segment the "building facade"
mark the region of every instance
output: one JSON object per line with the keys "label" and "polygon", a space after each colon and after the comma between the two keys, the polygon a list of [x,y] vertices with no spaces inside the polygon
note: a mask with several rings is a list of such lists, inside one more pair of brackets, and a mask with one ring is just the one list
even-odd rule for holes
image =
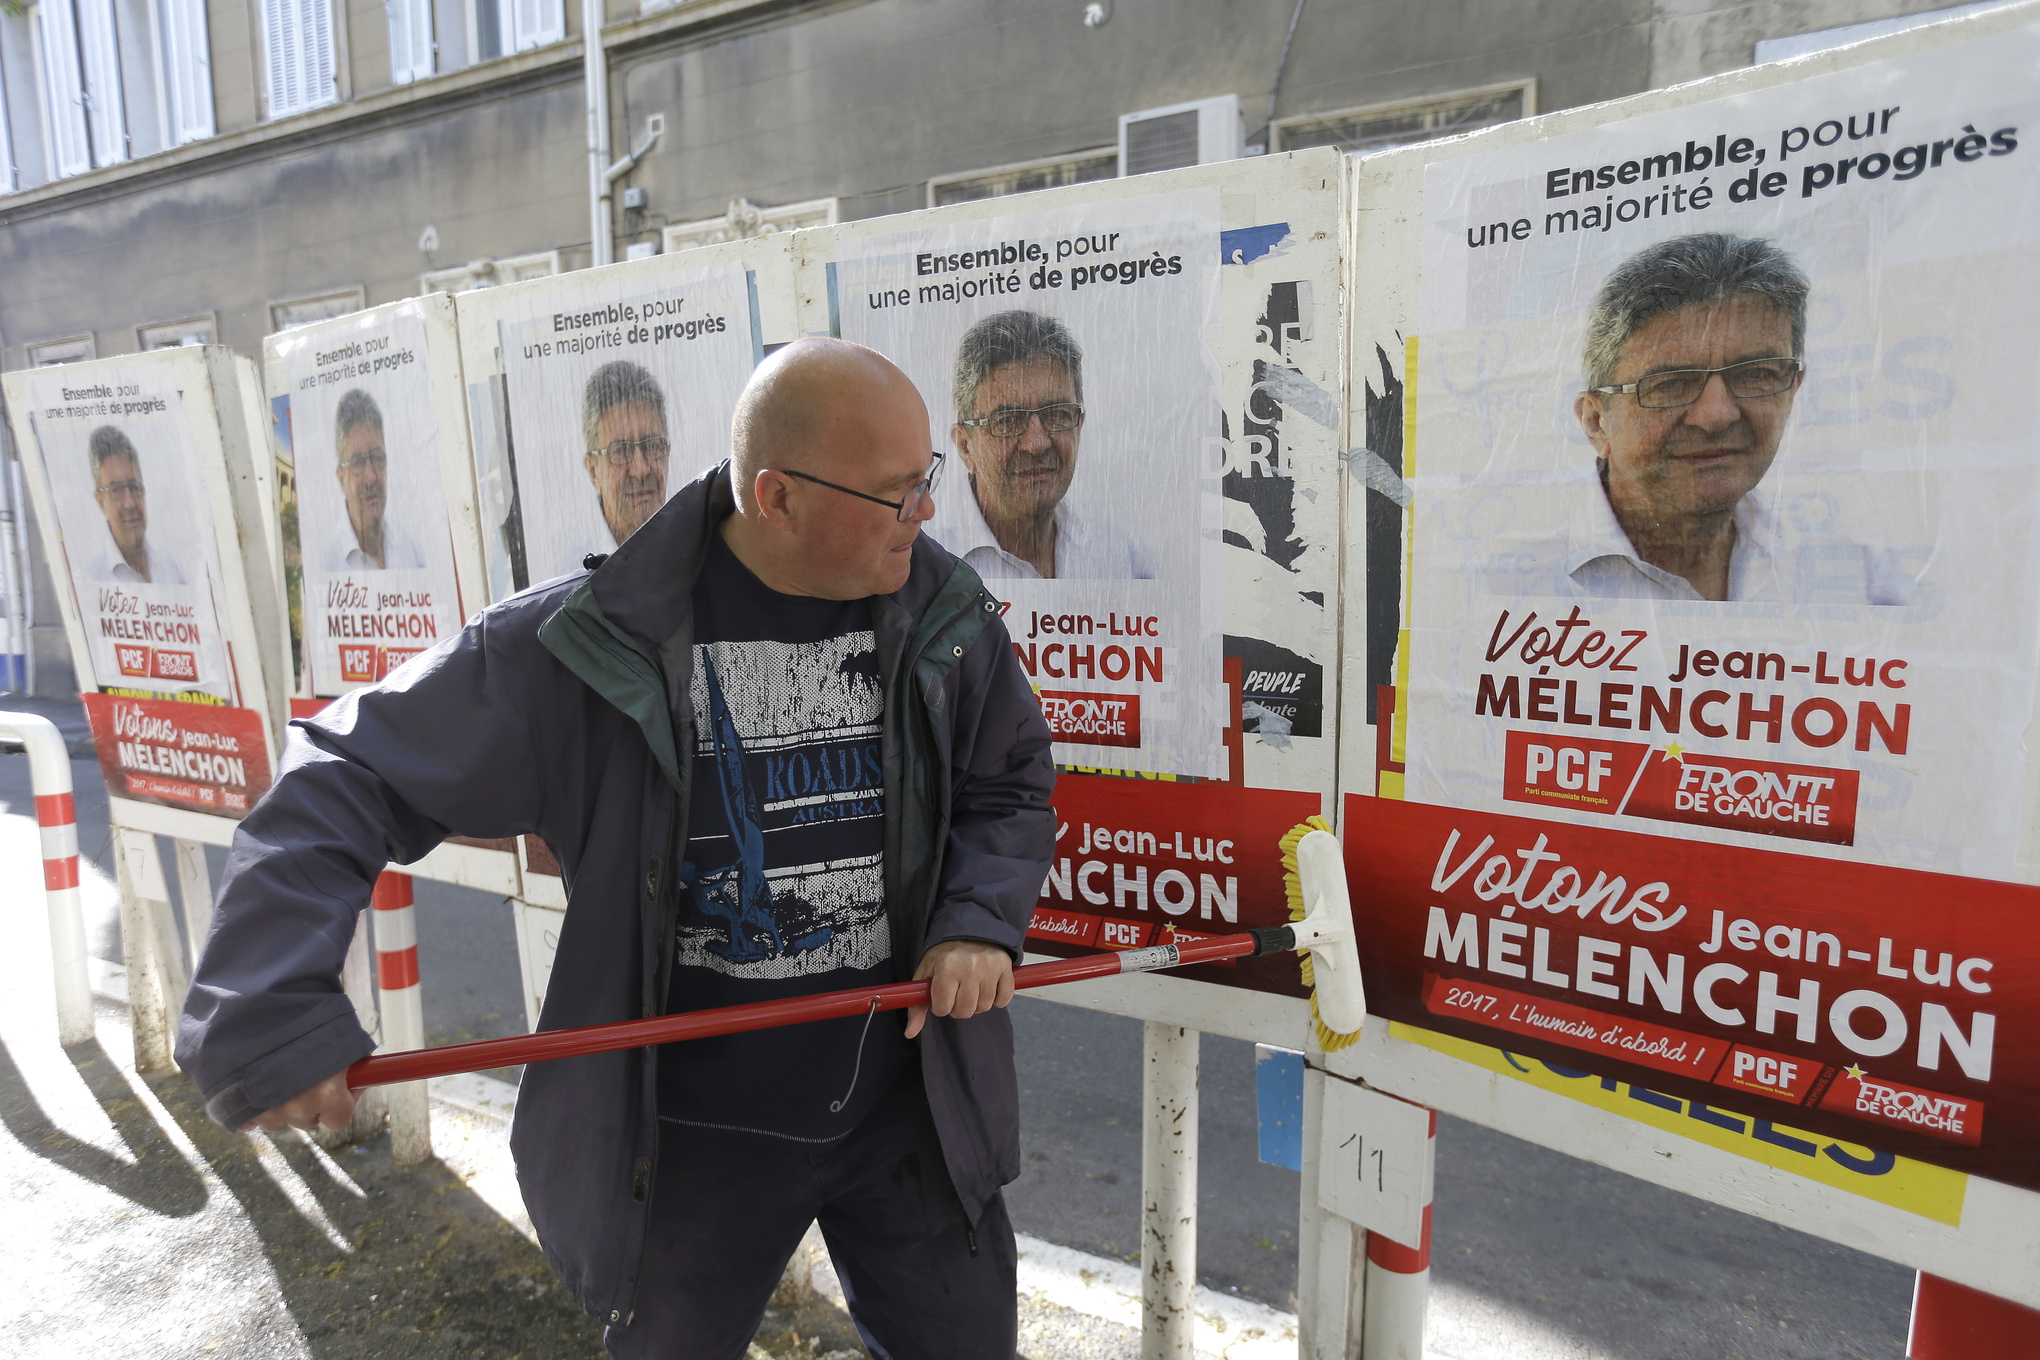
{"label": "building facade", "polygon": [[[617,186],[614,257],[1230,156],[1330,144],[1361,151],[1634,93],[1752,63],[1760,43],[1935,10],[1934,0],[1442,0],[1423,6],[1352,0],[603,0],[613,155],[658,137]],[[206,341],[256,353],[270,332],[425,291],[479,287],[585,266],[592,260],[581,8],[556,0],[0,0],[0,366],[12,368]],[[43,581],[37,689],[62,691],[70,669]]]}

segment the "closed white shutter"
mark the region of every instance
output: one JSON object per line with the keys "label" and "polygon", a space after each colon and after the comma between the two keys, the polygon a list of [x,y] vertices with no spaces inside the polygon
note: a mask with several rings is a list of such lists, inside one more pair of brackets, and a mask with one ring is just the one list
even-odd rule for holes
{"label": "closed white shutter", "polygon": [[82,57],[94,164],[101,167],[124,162],[129,159],[121,81],[118,35],[112,0],[76,0],[78,39]]}
{"label": "closed white shutter", "polygon": [[216,135],[216,122],[210,70],[209,36],[205,0],[161,0],[161,26],[164,37],[163,66],[171,118],[170,141],[174,146]]}
{"label": "closed white shutter", "polygon": [[12,132],[9,114],[7,86],[4,69],[0,69],[0,192],[10,192],[19,188],[18,176],[12,150]]}
{"label": "closed white shutter", "polygon": [[333,103],[337,96],[334,81],[334,49],[330,0],[263,0],[265,67],[268,78],[268,110],[270,117],[280,117]]}
{"label": "closed white shutter", "polygon": [[392,79],[393,83],[402,84],[431,76],[436,68],[432,0],[384,0],[389,25]]}
{"label": "closed white shutter", "polygon": [[36,8],[45,88],[44,104],[48,119],[53,178],[84,173],[92,168],[91,144],[88,130],[85,93],[72,0],[45,0]]}
{"label": "closed white shutter", "polygon": [[563,0],[512,0],[511,7],[514,26],[514,51],[521,51],[563,41],[565,36],[565,25]]}

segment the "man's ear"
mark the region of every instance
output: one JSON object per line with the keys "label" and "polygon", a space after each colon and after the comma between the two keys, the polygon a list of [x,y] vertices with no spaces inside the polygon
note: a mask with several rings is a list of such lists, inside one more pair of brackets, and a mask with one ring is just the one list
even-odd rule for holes
{"label": "man's ear", "polygon": [[970,469],[970,460],[968,430],[961,423],[952,425],[950,433],[955,451],[959,461],[963,463],[966,469]]}
{"label": "man's ear", "polygon": [[1582,391],[1575,399],[1574,410],[1576,418],[1599,457],[1607,458],[1610,440],[1605,425],[1607,409],[1600,394]]}
{"label": "man's ear", "polygon": [[591,483],[600,493],[601,485],[597,471],[596,454],[587,452],[584,456],[584,467]]}
{"label": "man's ear", "polygon": [[782,473],[768,469],[761,469],[755,474],[751,490],[751,499],[761,519],[785,521],[790,515],[789,497],[791,480]]}

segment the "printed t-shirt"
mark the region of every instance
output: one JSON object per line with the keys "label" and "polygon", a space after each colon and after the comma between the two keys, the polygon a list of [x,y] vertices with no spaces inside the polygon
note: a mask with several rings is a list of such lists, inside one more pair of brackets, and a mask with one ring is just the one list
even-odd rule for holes
{"label": "printed t-shirt", "polygon": [[[868,600],[834,601],[775,593],[746,568],[717,535],[694,589],[695,637],[690,695],[695,727],[690,811],[668,1011],[692,1011],[892,982],[892,943],[883,889],[884,810],[881,759],[881,680]],[[755,1132],[803,1142],[830,1142],[850,1131],[913,1056],[900,1010],[682,1042],[660,1050],[660,1115],[677,1122]]]}

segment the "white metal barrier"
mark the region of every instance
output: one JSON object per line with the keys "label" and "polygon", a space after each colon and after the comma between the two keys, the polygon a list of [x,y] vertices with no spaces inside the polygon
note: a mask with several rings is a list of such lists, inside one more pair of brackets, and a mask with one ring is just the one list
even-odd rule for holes
{"label": "white metal barrier", "polygon": [[35,714],[0,712],[0,734],[21,742],[29,759],[41,848],[58,1017],[60,1042],[68,1047],[94,1037],[93,1006],[87,967],[87,952],[79,889],[80,877],[74,797],[68,749],[56,727],[47,719]]}

